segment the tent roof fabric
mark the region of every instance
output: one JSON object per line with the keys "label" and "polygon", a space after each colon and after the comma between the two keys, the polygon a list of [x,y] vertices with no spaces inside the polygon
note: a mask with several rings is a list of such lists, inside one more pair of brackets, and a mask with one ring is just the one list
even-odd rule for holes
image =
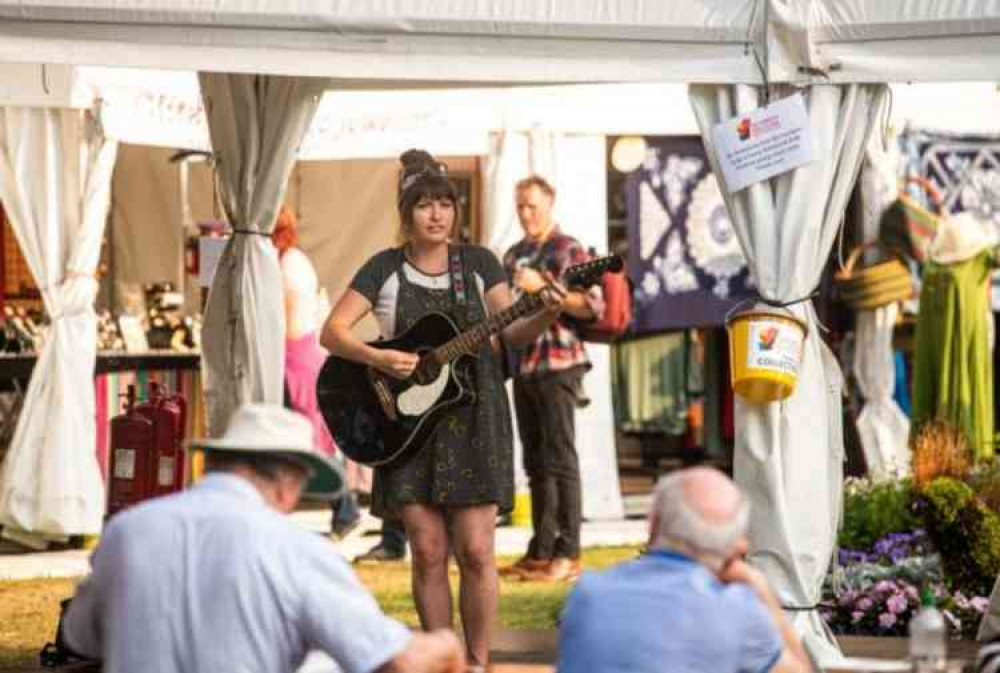
{"label": "tent roof fabric", "polygon": [[1000,62],[1000,0],[807,0],[811,10],[809,14],[809,39],[833,81],[871,81],[910,82],[995,80]]}
{"label": "tent roof fabric", "polygon": [[[770,81],[969,81],[993,79],[1000,68],[1000,0],[688,0],[684,2],[619,0],[218,0],[206,4],[187,0],[0,0],[0,62],[135,66],[330,77],[384,86],[385,82],[502,83],[556,83],[649,81],[761,83],[763,65]],[[767,50],[749,49],[766,27]]]}
{"label": "tent roof fabric", "polygon": [[203,5],[185,0],[0,0],[0,61],[142,66],[323,76],[350,79],[513,83],[692,80],[753,77],[757,67],[745,48],[754,0],[689,0],[684,3],[575,0],[287,0],[217,0]]}

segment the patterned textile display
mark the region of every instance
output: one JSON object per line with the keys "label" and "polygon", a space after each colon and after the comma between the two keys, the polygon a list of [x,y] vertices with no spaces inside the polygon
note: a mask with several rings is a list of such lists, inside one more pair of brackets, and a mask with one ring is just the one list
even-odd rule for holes
{"label": "patterned textile display", "polygon": [[717,181],[711,171],[699,136],[647,137],[647,154],[643,166],[628,177],[627,186],[629,256],[629,275],[634,285],[635,309],[633,332],[639,334],[694,327],[722,326],[727,311],[751,293],[752,282]]}
{"label": "patterned textile display", "polygon": [[[943,198],[943,209],[947,212],[973,211],[983,218],[992,220],[1000,229],[1000,135],[976,135],[933,132],[909,128],[899,136],[906,177],[923,177],[929,179],[939,190]],[[911,194],[919,201],[927,204],[927,196],[916,187],[911,187]]]}

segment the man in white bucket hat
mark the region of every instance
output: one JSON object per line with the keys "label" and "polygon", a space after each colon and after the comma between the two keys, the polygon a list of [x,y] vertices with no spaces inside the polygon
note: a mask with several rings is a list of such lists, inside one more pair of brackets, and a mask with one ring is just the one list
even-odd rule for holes
{"label": "man in white bucket hat", "polygon": [[60,625],[60,640],[74,653],[103,662],[103,673],[154,671],[184,673],[231,671],[291,672],[300,666],[309,651],[319,650],[332,657],[345,673],[393,673],[401,670],[434,673],[460,673],[466,666],[458,639],[449,630],[417,635],[384,614],[328,540],[300,528],[282,515],[293,510],[301,495],[333,499],[343,488],[343,475],[336,465],[313,450],[313,426],[303,416],[278,406],[248,403],[235,412],[223,437],[190,442],[206,452],[207,475],[190,490],[150,501],[118,514],[110,521],[93,556],[91,576],[81,584]]}

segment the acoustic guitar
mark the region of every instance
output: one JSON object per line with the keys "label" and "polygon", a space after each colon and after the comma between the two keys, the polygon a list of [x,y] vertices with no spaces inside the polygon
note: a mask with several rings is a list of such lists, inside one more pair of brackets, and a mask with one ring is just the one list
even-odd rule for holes
{"label": "acoustic guitar", "polygon": [[[398,379],[373,367],[335,356],[329,356],[321,369],[317,383],[317,398],[323,417],[336,443],[348,458],[368,466],[383,466],[407,459],[423,448],[440,420],[450,409],[476,402],[471,373],[476,353],[482,344],[519,318],[535,313],[544,307],[542,296],[526,294],[508,308],[462,332],[447,315],[437,312],[427,314],[395,338],[369,343],[372,348],[397,350],[419,354],[420,361],[408,379]],[[611,255],[567,268],[562,281],[569,287],[587,287],[599,281],[602,273],[619,271],[624,266],[620,257]]]}

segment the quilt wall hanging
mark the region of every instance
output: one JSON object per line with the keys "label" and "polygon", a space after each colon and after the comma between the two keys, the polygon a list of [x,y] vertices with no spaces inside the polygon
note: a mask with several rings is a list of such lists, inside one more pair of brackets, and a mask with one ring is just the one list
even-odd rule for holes
{"label": "quilt wall hanging", "polygon": [[[973,211],[983,218],[991,220],[1000,229],[1000,135],[977,135],[934,132],[917,129],[909,129],[899,134],[905,177],[922,177],[931,181],[941,193],[944,212],[955,213],[968,210]],[[927,197],[915,188],[912,195],[919,200]]]}
{"label": "quilt wall hanging", "polygon": [[752,294],[752,282],[717,181],[712,172],[699,136],[647,137],[647,154],[643,165],[631,174],[626,182],[629,253],[628,272],[634,287],[635,313],[632,328],[634,334],[646,334],[670,330],[723,325],[727,310]]}

